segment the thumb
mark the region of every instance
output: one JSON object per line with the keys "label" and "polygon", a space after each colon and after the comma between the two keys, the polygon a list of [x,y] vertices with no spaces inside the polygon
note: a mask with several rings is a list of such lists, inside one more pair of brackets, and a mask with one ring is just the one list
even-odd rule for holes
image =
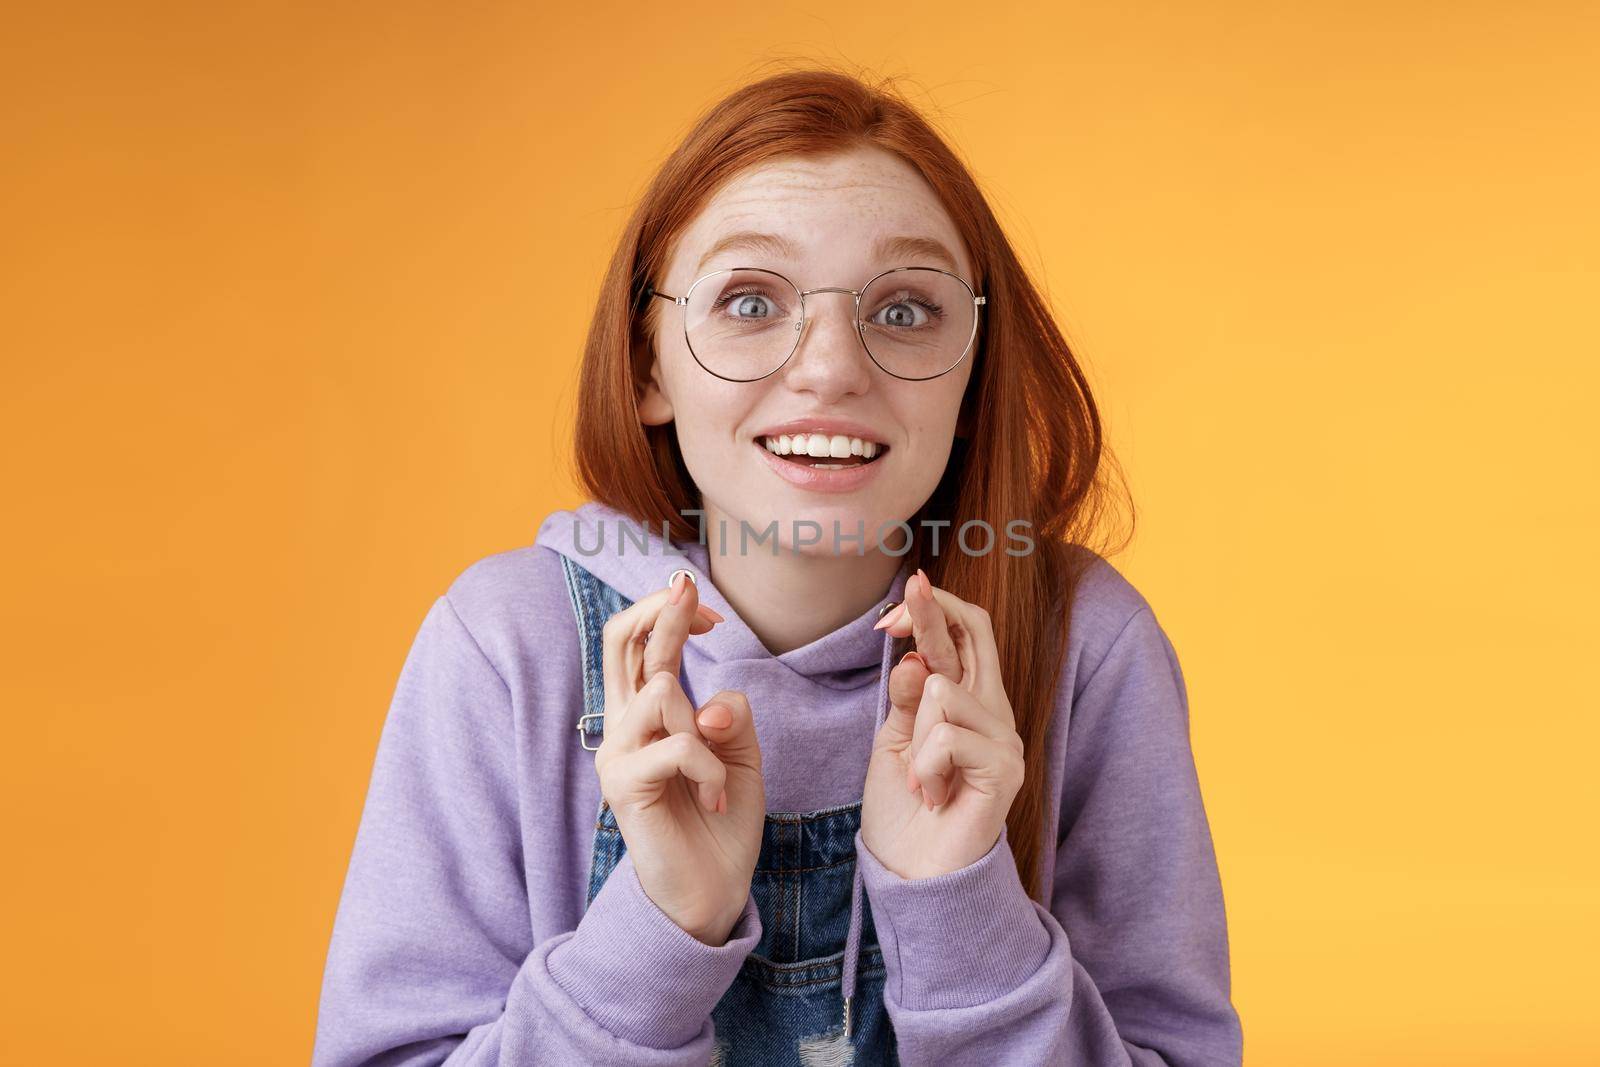
{"label": "thumb", "polygon": [[697,712],[695,721],[703,738],[713,743],[718,755],[726,761],[760,768],[760,749],[748,700],[742,692],[733,690],[722,690],[706,701]]}
{"label": "thumb", "polygon": [[889,691],[890,709],[879,735],[883,743],[896,747],[908,746],[913,736],[917,710],[920,703],[925,682],[932,672],[919,653],[912,651],[906,653],[892,670],[889,679]]}

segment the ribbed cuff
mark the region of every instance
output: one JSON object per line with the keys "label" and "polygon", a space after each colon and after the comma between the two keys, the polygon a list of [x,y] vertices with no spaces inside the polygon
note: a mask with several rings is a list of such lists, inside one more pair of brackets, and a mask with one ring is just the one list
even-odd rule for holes
{"label": "ribbed cuff", "polygon": [[599,1027],[625,1041],[658,1049],[676,1049],[699,1035],[716,1004],[731,985],[742,964],[759,941],[762,929],[753,896],[749,896],[725,946],[707,946],[673,922],[643,891],[629,855],[625,853],[581,918],[574,936],[550,951],[547,966],[552,978]]}
{"label": "ribbed cuff", "polygon": [[1019,987],[1040,968],[1050,951],[1051,937],[1021,883],[1004,829],[991,851],[965,868],[930,878],[907,880],[884,867],[856,835],[856,845],[869,905],[886,966],[889,997],[902,1007],[918,1010],[968,1007],[994,1000]]}

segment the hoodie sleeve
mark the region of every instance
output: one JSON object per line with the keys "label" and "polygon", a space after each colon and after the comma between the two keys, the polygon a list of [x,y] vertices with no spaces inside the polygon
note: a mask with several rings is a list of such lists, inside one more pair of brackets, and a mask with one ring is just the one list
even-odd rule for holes
{"label": "hoodie sleeve", "polygon": [[712,1054],[711,1012],[760,938],[760,922],[752,899],[723,947],[707,946],[677,926],[646,896],[626,855],[573,929],[534,943],[523,862],[510,693],[445,596],[432,605],[409,652],[383,729],[326,961],[313,1058],[314,1067],[441,1064],[518,1065],[605,1063],[624,1065],[704,1065]]}
{"label": "hoodie sleeve", "polygon": [[1062,839],[1056,856],[1053,898],[1048,910],[1026,895],[1004,832],[990,853],[964,869],[930,879],[902,880],[860,847],[868,898],[888,969],[885,999],[905,1067],[1010,1064],[1147,1065],[1225,1067],[1242,1063],[1242,1034],[1231,1000],[1228,943],[1219,876],[1189,740],[1187,694],[1173,647],[1146,605],[1130,616],[1075,698],[1070,722],[1062,798]]}

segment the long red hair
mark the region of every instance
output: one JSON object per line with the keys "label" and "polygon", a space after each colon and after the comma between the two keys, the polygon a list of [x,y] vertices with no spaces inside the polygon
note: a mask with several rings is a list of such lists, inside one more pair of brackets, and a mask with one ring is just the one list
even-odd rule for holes
{"label": "long red hair", "polygon": [[[660,167],[626,226],[605,276],[587,339],[577,401],[575,455],[578,480],[592,498],[658,530],[665,521],[676,539],[695,540],[700,532],[681,512],[699,507],[699,494],[683,462],[671,426],[644,426],[636,406],[653,358],[650,338],[663,301],[640,301],[641,288],[663,273],[675,239],[721,186],[748,167],[782,155],[824,155],[875,144],[912,164],[932,186],[970,251],[974,289],[988,296],[960,424],[963,428],[938,488],[909,524],[920,534],[923,519],[947,520],[950,533],[969,520],[984,520],[996,533],[996,548],[982,555],[954,552],[928,553],[919,538],[904,559],[925,568],[934,584],[991,612],[1005,684],[1027,753],[1044,753],[1066,647],[1072,590],[1090,556],[1073,545],[1109,552],[1101,530],[1127,489],[1103,439],[1101,420],[1085,376],[968,170],[915,107],[885,79],[874,83],[828,68],[782,72],[744,86],[713,105]],[[1044,760],[1029,757],[1023,785],[1007,817],[1009,841],[1024,885],[1037,899],[1046,809]],[[1026,519],[1036,548],[1028,555],[1005,554],[1007,522]],[[1132,535],[1132,506],[1126,532],[1117,549]]]}

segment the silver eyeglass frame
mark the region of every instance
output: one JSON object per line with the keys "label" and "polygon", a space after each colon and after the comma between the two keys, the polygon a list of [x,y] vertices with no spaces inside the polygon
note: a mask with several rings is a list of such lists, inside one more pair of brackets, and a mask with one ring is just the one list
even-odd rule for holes
{"label": "silver eyeglass frame", "polygon": [[[702,361],[689,340],[686,313],[683,320],[683,335],[692,357],[708,373],[724,381],[745,383],[763,380],[785,367],[798,349],[805,325],[809,320],[806,308],[806,297],[815,293],[846,293],[852,296],[857,337],[872,363],[887,374],[905,381],[926,381],[942,376],[952,371],[961,364],[972,349],[980,321],[979,309],[987,303],[987,296],[976,294],[968,283],[958,275],[940,268],[926,267],[898,267],[883,271],[869,279],[859,290],[842,287],[825,287],[803,290],[781,273],[766,268],[746,267],[730,267],[710,272],[697,279],[683,296],[673,296],[646,284],[641,297],[660,297],[686,309],[696,287],[709,279],[722,274],[741,272],[759,272],[779,278],[800,296],[800,316],[795,326],[795,337],[789,353],[770,371],[754,378],[730,378],[713,370]],[[861,295],[880,279],[894,273],[913,270],[938,272],[953,278],[972,296],[974,310],[971,332],[961,355],[948,367],[934,374],[918,377],[909,377],[892,372],[878,360],[865,341],[865,324],[861,319]]]}

